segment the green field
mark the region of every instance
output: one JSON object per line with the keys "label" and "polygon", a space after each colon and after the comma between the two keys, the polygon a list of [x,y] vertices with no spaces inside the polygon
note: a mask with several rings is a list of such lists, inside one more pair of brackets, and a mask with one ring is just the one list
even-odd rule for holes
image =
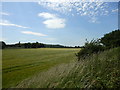
{"label": "green field", "polygon": [[120,48],[115,48],[113,49],[107,50],[100,53],[94,54],[89,57],[84,58],[86,59],[81,59],[78,63],[78,61],[70,63],[62,64],[59,65],[48,70],[44,72],[41,72],[37,74],[32,77],[30,77],[24,80],[15,87],[16,88],[78,88],[92,88],[90,89],[99,88],[117,88],[115,89],[120,88]]}
{"label": "green field", "polygon": [[38,73],[46,71],[51,68],[58,65],[63,63],[67,63],[75,61],[76,59],[75,53],[76,53],[81,49],[65,48],[42,48],[38,49],[4,49],[2,52],[2,69],[3,77],[2,75],[3,80],[2,84],[3,88],[8,88],[17,86],[19,83],[28,78],[32,77]]}

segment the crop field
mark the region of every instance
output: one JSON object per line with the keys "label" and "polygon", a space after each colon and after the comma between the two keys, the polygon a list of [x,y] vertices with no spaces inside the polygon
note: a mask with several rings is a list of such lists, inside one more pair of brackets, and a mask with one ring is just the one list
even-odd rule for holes
{"label": "crop field", "polygon": [[58,65],[66,63],[69,63],[75,61],[76,59],[75,53],[76,53],[81,49],[79,48],[76,49],[72,48],[41,48],[37,49],[4,49],[2,52],[2,84],[3,88],[8,88],[17,86],[19,83],[28,78],[32,77],[38,73],[46,71],[51,68]]}

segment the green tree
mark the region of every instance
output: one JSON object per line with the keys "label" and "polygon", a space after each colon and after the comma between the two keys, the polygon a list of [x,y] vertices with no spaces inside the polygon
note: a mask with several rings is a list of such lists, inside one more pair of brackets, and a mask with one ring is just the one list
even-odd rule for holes
{"label": "green tree", "polygon": [[119,47],[120,45],[120,30],[118,30],[120,29],[116,30],[104,35],[105,36],[101,38],[101,43],[108,48],[110,48]]}
{"label": "green tree", "polygon": [[0,42],[0,49],[4,49],[6,46],[5,42],[1,41]]}

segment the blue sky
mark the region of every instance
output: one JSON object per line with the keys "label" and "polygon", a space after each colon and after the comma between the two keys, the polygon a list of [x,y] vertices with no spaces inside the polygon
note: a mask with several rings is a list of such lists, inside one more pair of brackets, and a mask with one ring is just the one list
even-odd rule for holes
{"label": "blue sky", "polygon": [[58,44],[71,46],[80,45],[78,46],[84,45],[85,40],[86,38],[89,40],[96,39],[101,37],[105,34],[112,31],[113,30],[118,29],[118,3],[116,2],[111,2],[103,3],[105,2],[96,3],[92,2],[91,4],[90,2],[84,3],[68,3],[70,2],[65,3],[55,2],[57,3],[51,2],[3,2],[5,3],[1,3],[0,7],[2,7],[2,11],[1,9],[0,14],[2,17],[0,20],[0,26],[2,26],[2,36],[0,39],[5,41],[7,43],[16,43],[20,41],[23,42],[36,42],[36,41],[44,43],[54,44]]}

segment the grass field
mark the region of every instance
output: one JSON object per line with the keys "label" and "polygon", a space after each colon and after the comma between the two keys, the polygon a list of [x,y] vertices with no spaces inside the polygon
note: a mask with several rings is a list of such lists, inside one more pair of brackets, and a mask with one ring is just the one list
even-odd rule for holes
{"label": "grass field", "polygon": [[17,86],[18,84],[27,78],[28,78],[32,77],[38,73],[46,71],[51,68],[57,65],[64,63],[68,63],[73,61],[76,60],[75,52],[76,53],[81,49],[75,49],[71,48],[65,49],[67,48],[41,48],[39,49],[4,49],[2,52],[2,69],[3,77],[2,75],[3,80],[2,84],[3,88],[8,88]]}
{"label": "grass field", "polygon": [[77,49],[53,48],[42,48],[40,49],[4,49],[3,52],[3,88],[11,88],[9,87],[18,88],[119,88],[120,84],[120,48],[116,48],[108,50],[95,54],[93,54],[89,57],[82,59],[78,62],[76,59],[75,53],[76,53],[81,49]]}
{"label": "grass field", "polygon": [[96,54],[91,55],[90,57],[86,57],[86,58],[79,61],[73,62],[71,63],[61,64],[48,70],[49,71],[39,73],[35,75],[32,77],[28,78],[24,80],[19,84],[15,87],[20,88],[92,88],[113,88],[120,88],[120,48],[115,48],[110,50],[109,50]]}

